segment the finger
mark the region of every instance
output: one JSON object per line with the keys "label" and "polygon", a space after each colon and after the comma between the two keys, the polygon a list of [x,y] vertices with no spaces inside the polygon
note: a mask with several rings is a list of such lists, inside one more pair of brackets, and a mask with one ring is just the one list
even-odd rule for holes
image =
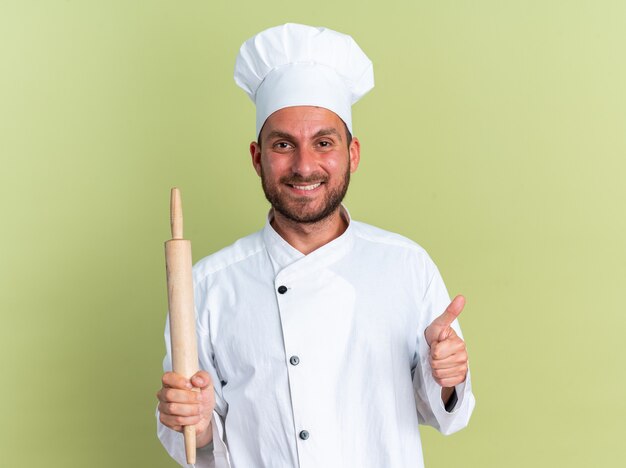
{"label": "finger", "polygon": [[437,339],[438,342],[441,342],[450,340],[458,337],[458,336],[455,331],[451,326],[449,326],[442,329]]}
{"label": "finger", "polygon": [[430,358],[437,360],[444,359],[454,354],[465,350],[465,342],[457,336],[455,338],[437,342],[432,344],[430,350]]}
{"label": "finger", "polygon": [[159,411],[159,421],[164,425],[176,431],[181,432],[182,432],[183,428],[183,426],[177,424],[172,420],[171,416]]}
{"label": "finger", "polygon": [[451,378],[458,377],[464,377],[468,369],[464,366],[457,366],[452,368],[442,369],[434,369],[432,372],[433,377],[438,381]]}
{"label": "finger", "polygon": [[444,312],[432,322],[439,327],[449,327],[460,314],[465,306],[465,298],[461,295],[457,295],[448,306]]}
{"label": "finger", "polygon": [[208,372],[204,371],[205,370],[201,370],[194,374],[191,379],[191,382],[194,387],[204,389],[212,386],[212,380]]}
{"label": "finger", "polygon": [[467,373],[466,374],[453,377],[438,380],[437,382],[440,386],[445,387],[453,387],[460,384],[466,380]]}
{"label": "finger", "polygon": [[430,365],[431,369],[436,370],[446,369],[453,368],[460,366],[468,367],[468,360],[466,354],[460,354],[452,356],[447,359],[439,361],[430,361]]}
{"label": "finger", "polygon": [[161,412],[159,418],[162,423],[167,426],[171,428],[178,426],[194,426],[201,421],[201,416],[176,416]]}
{"label": "finger", "polygon": [[183,389],[190,389],[194,387],[191,384],[188,379],[181,375],[173,372],[167,372],[163,374],[162,383],[164,387]]}
{"label": "finger", "polygon": [[200,410],[200,404],[170,403],[161,402],[158,407],[160,412],[167,415],[176,416],[199,416],[201,411]]}
{"label": "finger", "polygon": [[188,390],[183,390],[171,388],[163,388],[157,393],[157,397],[161,402],[170,403],[174,402],[181,403],[196,403],[205,399],[202,394]]}

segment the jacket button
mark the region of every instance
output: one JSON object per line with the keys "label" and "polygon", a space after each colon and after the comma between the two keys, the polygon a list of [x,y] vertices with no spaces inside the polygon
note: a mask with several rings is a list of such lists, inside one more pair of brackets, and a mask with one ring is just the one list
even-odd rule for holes
{"label": "jacket button", "polygon": [[299,361],[299,357],[294,355],[290,359],[290,363],[295,366],[299,364],[300,360]]}
{"label": "jacket button", "polygon": [[305,440],[307,440],[309,437],[309,432],[305,430],[304,430],[299,433],[299,435],[300,439]]}
{"label": "jacket button", "polygon": [[285,294],[287,292],[288,288],[286,286],[282,285],[278,287],[278,292],[281,294]]}

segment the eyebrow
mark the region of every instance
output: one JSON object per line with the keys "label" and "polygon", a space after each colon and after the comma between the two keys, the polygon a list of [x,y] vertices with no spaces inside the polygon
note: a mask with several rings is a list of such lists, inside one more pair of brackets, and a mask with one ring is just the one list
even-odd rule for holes
{"label": "eyebrow", "polygon": [[272,131],[266,135],[265,139],[281,138],[289,140],[293,140],[294,138],[291,134],[284,132],[276,130]]}
{"label": "eyebrow", "polygon": [[[314,134],[312,138],[318,138],[322,136],[334,135],[340,140],[338,141],[343,141],[341,134],[334,128],[330,127],[321,129]],[[297,139],[291,134],[278,130],[274,130],[269,132],[265,138],[270,139],[277,138],[281,138],[293,141],[293,140]]]}
{"label": "eyebrow", "polygon": [[314,138],[317,138],[322,136],[333,135],[337,137],[340,141],[343,141],[340,132],[338,132],[335,128],[331,127],[327,128],[325,128],[318,131],[314,136]]}

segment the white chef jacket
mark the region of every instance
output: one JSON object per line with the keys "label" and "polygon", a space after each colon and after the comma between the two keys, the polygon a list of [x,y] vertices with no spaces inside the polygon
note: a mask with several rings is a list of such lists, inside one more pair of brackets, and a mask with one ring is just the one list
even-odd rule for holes
{"label": "white chef jacket", "polygon": [[[418,423],[430,425],[447,435],[467,425],[475,403],[469,377],[455,388],[459,399],[451,413],[446,411],[441,400],[441,388],[432,378],[424,329],[447,308],[450,299],[436,266],[420,246],[401,236],[353,220],[343,211],[350,224],[343,235],[305,256],[290,245],[270,226],[271,215],[263,229],[198,262],[193,270],[200,368],[209,372],[214,383],[216,404],[213,419],[214,443],[198,451],[196,467],[271,468],[423,468],[423,460]],[[182,435],[159,423],[158,435],[170,455],[186,467]],[[167,353],[163,369],[171,370],[169,330],[166,325]],[[457,321],[451,326],[461,336]]]}

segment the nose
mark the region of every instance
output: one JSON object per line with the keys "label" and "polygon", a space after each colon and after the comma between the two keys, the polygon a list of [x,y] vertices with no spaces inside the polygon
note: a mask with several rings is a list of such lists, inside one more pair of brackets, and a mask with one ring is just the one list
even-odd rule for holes
{"label": "nose", "polygon": [[316,168],[316,154],[312,149],[305,147],[300,147],[293,153],[292,168],[292,172],[303,177],[307,177],[314,173]]}

